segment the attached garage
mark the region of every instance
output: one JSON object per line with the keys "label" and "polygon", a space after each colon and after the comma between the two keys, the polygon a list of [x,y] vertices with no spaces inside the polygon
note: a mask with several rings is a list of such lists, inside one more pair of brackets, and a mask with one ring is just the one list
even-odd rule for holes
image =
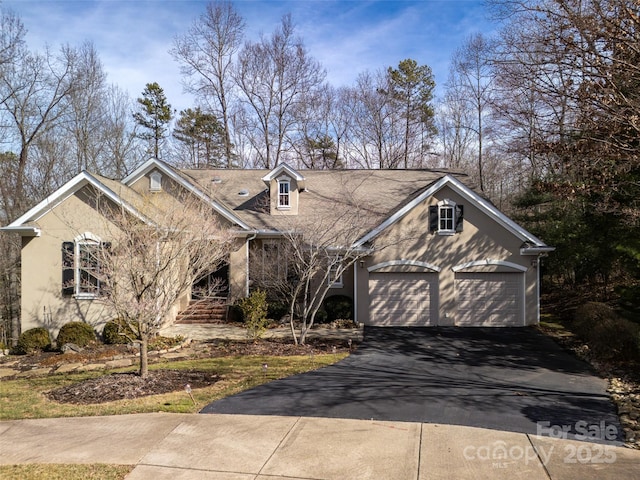
{"label": "attached garage", "polygon": [[520,326],[525,325],[524,314],[524,273],[520,272],[456,272],[455,277],[456,305],[455,326],[480,326],[497,327]]}
{"label": "attached garage", "polygon": [[432,326],[437,324],[438,286],[438,274],[422,272],[371,272],[369,279],[370,322],[371,326]]}

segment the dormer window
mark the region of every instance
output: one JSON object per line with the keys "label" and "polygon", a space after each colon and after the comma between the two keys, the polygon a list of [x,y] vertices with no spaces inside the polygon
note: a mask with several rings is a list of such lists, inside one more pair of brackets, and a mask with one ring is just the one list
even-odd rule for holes
{"label": "dormer window", "polygon": [[149,189],[152,193],[153,192],[161,191],[162,187],[162,175],[159,171],[155,171],[150,174],[149,178],[150,182],[149,185]]}
{"label": "dormer window", "polygon": [[269,202],[269,211],[271,215],[280,215],[293,216],[298,215],[300,204],[300,193],[305,191],[305,178],[298,172],[284,163],[281,163],[262,178],[268,188]]}
{"label": "dormer window", "polygon": [[451,200],[446,199],[439,202],[435,205],[429,207],[429,230],[433,233],[437,233],[440,235],[452,235],[461,232],[463,227],[463,206],[457,204]]}
{"label": "dormer window", "polygon": [[286,178],[278,179],[278,209],[288,209],[291,207],[290,198],[290,179]]}

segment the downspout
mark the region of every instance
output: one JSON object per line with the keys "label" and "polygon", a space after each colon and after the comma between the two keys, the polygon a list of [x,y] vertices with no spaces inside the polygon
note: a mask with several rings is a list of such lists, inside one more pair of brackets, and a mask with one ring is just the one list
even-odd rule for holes
{"label": "downspout", "polygon": [[536,316],[537,324],[541,323],[540,322],[540,290],[541,292],[540,285],[541,278],[540,273],[540,269],[541,271],[540,265],[542,260],[540,255],[536,257],[536,263],[535,267],[537,272],[536,293]]}
{"label": "downspout", "polygon": [[249,285],[250,281],[249,274],[249,260],[250,262],[249,256],[250,252],[249,251],[249,243],[257,238],[258,232],[254,231],[251,236],[246,238],[245,247],[246,252],[245,259],[246,276],[245,287],[245,296],[248,297],[249,295]]}
{"label": "downspout", "polygon": [[359,296],[358,283],[359,278],[358,275],[358,266],[360,261],[353,263],[354,273],[354,290],[353,294],[354,308],[354,320],[358,325],[358,300]]}

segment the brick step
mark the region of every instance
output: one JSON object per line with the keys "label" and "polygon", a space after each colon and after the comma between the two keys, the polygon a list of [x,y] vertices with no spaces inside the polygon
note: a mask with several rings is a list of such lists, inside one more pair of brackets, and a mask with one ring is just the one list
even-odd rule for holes
{"label": "brick step", "polygon": [[175,323],[182,324],[197,324],[220,323],[224,323],[227,318],[227,307],[226,303],[222,299],[214,301],[196,300],[192,300],[189,306],[184,310],[178,313]]}

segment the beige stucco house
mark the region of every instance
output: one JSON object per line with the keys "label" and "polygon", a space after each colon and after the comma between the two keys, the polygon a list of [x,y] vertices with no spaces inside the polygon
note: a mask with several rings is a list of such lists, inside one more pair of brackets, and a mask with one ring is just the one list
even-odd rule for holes
{"label": "beige stucco house", "polygon": [[[328,295],[343,294],[353,298],[356,320],[370,326],[522,326],[536,324],[539,319],[539,258],[554,249],[521,227],[467,185],[465,175],[439,170],[368,170],[298,171],[283,163],[272,170],[178,170],[158,160],[149,160],[120,182],[84,171],[2,230],[22,235],[22,330],[43,325],[55,331],[65,322],[82,320],[98,327],[114,316],[94,292],[86,290],[78,279],[82,277],[81,252],[87,245],[108,241],[108,220],[95,202],[110,202],[137,214],[141,198],[158,198],[157,206],[162,209],[162,198],[177,189],[186,189],[211,206],[232,230],[237,240],[225,268],[212,274],[223,277],[229,301],[247,295],[252,285],[250,251],[257,246],[267,245],[293,230],[318,229],[326,231],[350,221],[352,237],[333,248],[367,253],[338,278],[333,278]],[[186,293],[167,322],[186,306],[190,292]],[[345,214],[349,209],[364,212],[357,221]]]}

